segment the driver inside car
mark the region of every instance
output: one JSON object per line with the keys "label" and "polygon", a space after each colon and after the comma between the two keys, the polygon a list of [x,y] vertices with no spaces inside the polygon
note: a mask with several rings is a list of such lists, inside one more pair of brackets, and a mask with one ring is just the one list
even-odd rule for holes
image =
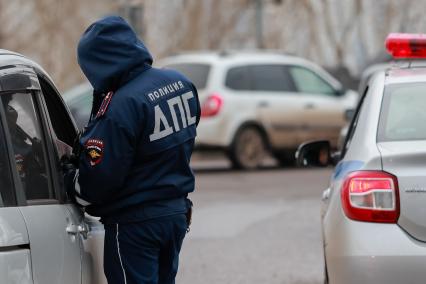
{"label": "driver inside car", "polygon": [[[11,137],[17,171],[20,177],[27,199],[43,199],[47,197],[46,193],[48,190],[47,177],[43,170],[42,162],[44,159],[40,158],[43,154],[40,140],[36,138],[31,138],[18,124],[18,112],[11,104],[13,98],[13,94],[5,94],[1,96],[6,115],[6,119],[9,131]],[[31,191],[29,188],[31,184]]]}

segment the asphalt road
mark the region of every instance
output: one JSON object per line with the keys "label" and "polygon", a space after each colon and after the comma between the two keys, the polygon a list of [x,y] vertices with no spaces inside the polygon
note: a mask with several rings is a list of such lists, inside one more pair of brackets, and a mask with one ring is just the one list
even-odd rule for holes
{"label": "asphalt road", "polygon": [[177,284],[223,284],[227,283],[240,284],[307,284],[322,283],[323,275],[323,261],[320,228],[320,195],[327,186],[331,170],[281,169],[270,165],[264,169],[252,172],[242,172],[230,170],[225,160],[213,162],[194,162],[197,191],[190,196],[195,205],[192,227],[184,242],[181,255],[180,268],[177,279]]}

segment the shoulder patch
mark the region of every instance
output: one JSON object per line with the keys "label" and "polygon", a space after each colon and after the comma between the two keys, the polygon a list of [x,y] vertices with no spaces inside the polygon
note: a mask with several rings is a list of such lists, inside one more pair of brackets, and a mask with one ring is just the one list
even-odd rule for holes
{"label": "shoulder patch", "polygon": [[103,116],[106,112],[110,104],[112,98],[114,94],[111,90],[110,92],[107,93],[107,94],[103,100],[101,105],[97,113],[95,118],[97,119]]}
{"label": "shoulder patch", "polygon": [[89,139],[85,144],[84,146],[86,155],[89,160],[89,162],[91,166],[95,166],[101,162],[104,154],[104,144],[102,140],[94,139]]}

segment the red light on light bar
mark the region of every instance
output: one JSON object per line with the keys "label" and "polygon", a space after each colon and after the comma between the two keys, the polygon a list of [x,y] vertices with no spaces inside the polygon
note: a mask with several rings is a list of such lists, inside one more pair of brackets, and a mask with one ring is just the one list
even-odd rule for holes
{"label": "red light on light bar", "polygon": [[410,34],[396,33],[392,33],[388,35],[388,36],[385,42],[386,50],[395,58],[426,58],[426,34]]}

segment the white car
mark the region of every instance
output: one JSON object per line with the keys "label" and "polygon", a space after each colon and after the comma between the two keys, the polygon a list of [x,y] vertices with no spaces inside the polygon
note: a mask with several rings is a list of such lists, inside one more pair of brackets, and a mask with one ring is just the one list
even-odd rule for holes
{"label": "white car", "polygon": [[340,129],[345,125],[344,110],[355,107],[358,97],[356,92],[343,89],[340,83],[324,70],[315,64],[304,59],[275,52],[211,52],[176,55],[162,60],[158,65],[177,70],[188,76],[194,83],[199,91],[199,95],[202,106],[202,118],[197,130],[198,134],[196,142],[197,149],[219,149],[226,152],[235,167],[249,169],[260,167],[266,151],[270,151],[283,165],[293,164],[295,151],[301,142],[314,139],[326,139],[331,141],[336,147]]}
{"label": "white car", "polygon": [[102,224],[94,218],[86,215],[68,199],[65,191],[61,161],[64,155],[69,155],[77,131],[70,114],[51,79],[39,65],[21,55],[0,49],[0,283],[9,284],[57,283],[66,284],[95,284],[106,283],[102,267],[104,230]]}
{"label": "white car", "polygon": [[[303,144],[298,151],[298,163],[302,165],[325,166],[338,163],[331,178],[330,187],[323,192],[323,201],[321,214],[325,265],[325,283],[336,284],[374,283],[378,284],[425,283],[426,275],[425,265],[426,261],[426,124],[426,63],[412,60],[399,62],[393,66],[377,72],[368,82],[355,112],[341,153],[331,154],[329,141],[320,141]],[[387,44],[388,50],[397,58],[426,58],[426,36],[393,34],[388,37]]]}

